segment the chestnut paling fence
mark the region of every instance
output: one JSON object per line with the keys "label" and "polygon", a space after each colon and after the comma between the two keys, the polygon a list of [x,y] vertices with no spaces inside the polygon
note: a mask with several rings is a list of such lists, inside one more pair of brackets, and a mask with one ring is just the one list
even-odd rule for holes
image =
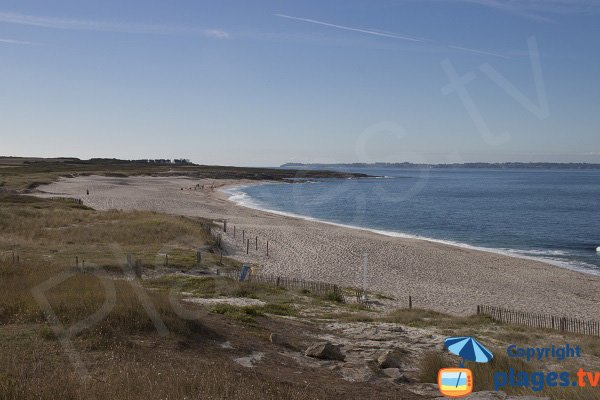
{"label": "chestnut paling fence", "polygon": [[[297,278],[291,278],[279,276],[253,273],[250,273],[244,282],[273,285],[289,289],[306,290],[311,292],[325,295],[330,293],[340,295],[342,294],[341,290],[337,285],[318,281],[310,281]],[[234,272],[221,272],[220,275],[236,280],[240,280],[240,274],[239,270]]]}
{"label": "chestnut paling fence", "polygon": [[547,314],[542,314],[519,311],[493,306],[484,305],[478,305],[476,314],[488,316],[493,320],[498,322],[510,324],[521,325],[535,328],[550,329],[565,332],[595,336],[600,336],[600,322],[584,320],[570,317],[558,316]]}

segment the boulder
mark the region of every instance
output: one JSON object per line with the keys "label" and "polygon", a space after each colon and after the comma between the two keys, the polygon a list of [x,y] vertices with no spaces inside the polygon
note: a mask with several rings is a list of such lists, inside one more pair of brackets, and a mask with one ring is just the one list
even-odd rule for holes
{"label": "boulder", "polygon": [[381,371],[388,377],[396,379],[400,377],[402,374],[398,368],[386,368]]}
{"label": "boulder", "polygon": [[377,359],[377,362],[380,368],[384,369],[393,368],[402,369],[402,364],[401,360],[402,356],[399,352],[391,350],[387,350],[381,353]]}
{"label": "boulder", "polygon": [[318,342],[320,343],[315,343],[308,347],[305,353],[306,356],[319,359],[328,360],[345,361],[345,355],[341,351],[339,347],[332,344],[328,342]]}

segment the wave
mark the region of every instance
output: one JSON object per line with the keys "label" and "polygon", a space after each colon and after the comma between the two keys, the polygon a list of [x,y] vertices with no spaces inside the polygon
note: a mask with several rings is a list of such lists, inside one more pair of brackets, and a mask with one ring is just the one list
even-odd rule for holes
{"label": "wave", "polygon": [[266,212],[273,214],[327,224],[340,227],[370,232],[391,237],[420,240],[473,250],[503,255],[515,258],[537,261],[570,270],[587,274],[600,276],[600,272],[595,265],[579,261],[559,259],[557,256],[569,256],[568,252],[558,250],[497,248],[478,246],[455,241],[434,238],[394,231],[384,230],[340,223],[299,214],[271,209],[245,193],[242,189],[252,186],[275,184],[270,182],[261,182],[252,184],[240,185],[220,190],[230,196],[227,199],[239,206]]}

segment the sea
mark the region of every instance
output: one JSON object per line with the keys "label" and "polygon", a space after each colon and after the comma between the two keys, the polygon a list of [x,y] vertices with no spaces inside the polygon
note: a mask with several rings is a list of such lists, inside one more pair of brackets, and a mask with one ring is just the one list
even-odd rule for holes
{"label": "sea", "polygon": [[419,238],[452,245],[483,250],[523,258],[536,259],[558,266],[600,276],[600,206],[600,170],[550,169],[546,170],[532,169],[442,168],[363,168],[327,168],[347,172],[358,172],[370,175],[375,178],[300,180],[296,183],[273,183],[243,186],[229,189],[230,199],[241,205],[252,208],[371,231],[390,236]]}

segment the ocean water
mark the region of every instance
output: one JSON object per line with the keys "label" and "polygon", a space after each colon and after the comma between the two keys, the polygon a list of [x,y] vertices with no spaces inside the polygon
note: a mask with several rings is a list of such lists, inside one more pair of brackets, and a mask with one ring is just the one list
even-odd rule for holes
{"label": "ocean water", "polygon": [[376,231],[384,234],[402,237],[419,237],[466,247],[474,247],[519,257],[539,259],[560,266],[600,275],[600,254],[595,250],[600,244],[600,170],[433,169],[359,168],[351,171],[380,176],[384,178],[342,179],[329,179],[293,184],[264,184],[236,188],[230,192],[232,200],[246,206]]}

